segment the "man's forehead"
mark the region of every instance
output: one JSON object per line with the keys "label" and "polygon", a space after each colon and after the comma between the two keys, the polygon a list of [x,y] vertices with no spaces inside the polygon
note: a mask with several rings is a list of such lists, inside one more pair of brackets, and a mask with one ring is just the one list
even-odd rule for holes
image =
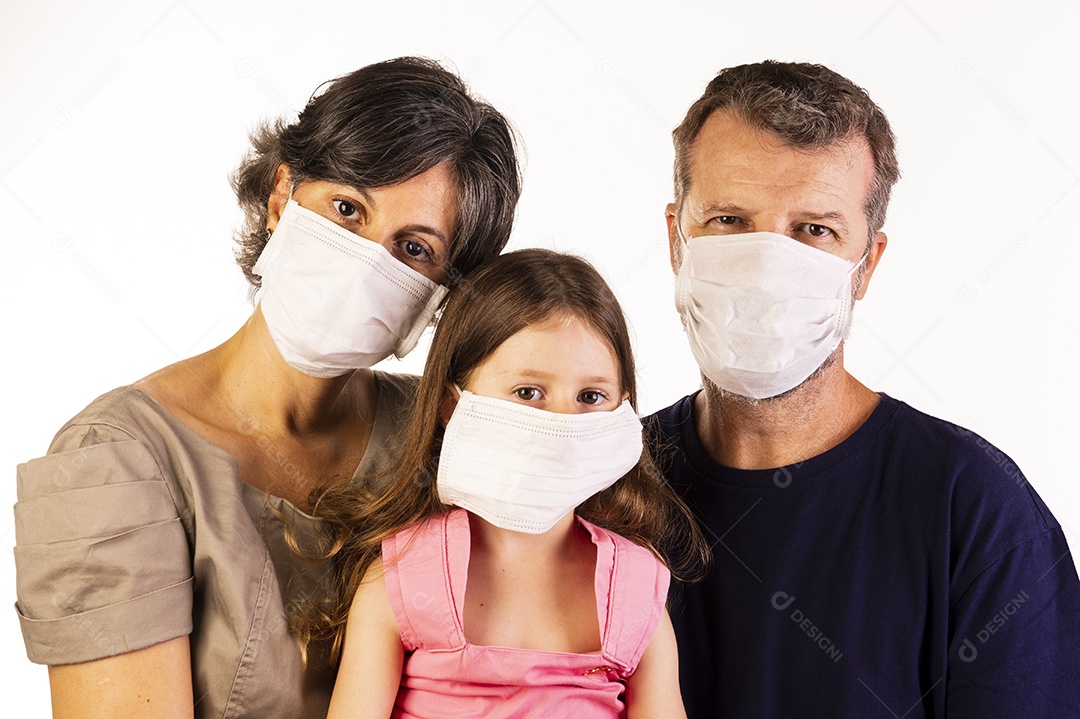
{"label": "man's forehead", "polygon": [[732,111],[720,109],[713,112],[705,121],[690,147],[690,157],[720,153],[732,161],[758,156],[780,155],[788,153],[840,162],[850,166],[867,161],[872,164],[873,159],[869,143],[865,137],[860,135],[848,135],[824,146],[807,146],[794,144],[768,129],[748,123]]}
{"label": "man's forehead", "polygon": [[861,205],[868,194],[873,175],[873,158],[868,142],[861,136],[848,137],[823,147],[797,147],[766,130],[751,126],[730,112],[720,110],[712,114],[702,127],[689,153],[689,202],[703,210],[714,204],[740,205],[740,194],[762,191],[781,194],[789,192],[805,194],[812,188],[825,204],[803,208],[808,212],[827,213],[836,210],[826,200],[829,195]]}

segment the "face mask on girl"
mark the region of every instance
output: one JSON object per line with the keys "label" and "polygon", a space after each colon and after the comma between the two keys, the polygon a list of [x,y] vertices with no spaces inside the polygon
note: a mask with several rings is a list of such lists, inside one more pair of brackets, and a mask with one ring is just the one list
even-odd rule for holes
{"label": "face mask on girl", "polygon": [[844,339],[851,325],[852,276],[868,255],[857,264],[774,232],[692,237],[683,245],[683,258],[676,277],[676,304],[694,355],[703,373],[720,388],[741,396],[759,399],[773,397],[797,387],[819,368]]}
{"label": "face mask on girl", "polygon": [[438,466],[437,488],[441,502],[464,508],[500,528],[528,533],[544,533],[588,498],[612,485],[638,463],[642,453],[642,426],[628,399],[613,411],[564,414],[459,390],[461,395],[445,430]]}
{"label": "face mask on girl", "polygon": [[252,272],[263,277],[259,303],[276,347],[288,364],[313,377],[332,377],[373,365],[394,353],[399,359],[411,351],[430,322],[448,290],[399,261],[381,245],[350,232],[290,199],[275,229]]}

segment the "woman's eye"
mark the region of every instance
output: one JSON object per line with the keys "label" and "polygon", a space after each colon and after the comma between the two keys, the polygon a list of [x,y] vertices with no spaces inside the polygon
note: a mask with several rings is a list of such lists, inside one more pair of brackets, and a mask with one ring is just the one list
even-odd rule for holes
{"label": "woman's eye", "polygon": [[540,398],[540,393],[537,388],[529,387],[515,389],[515,395],[520,399],[524,401],[533,401]]}
{"label": "woman's eye", "polygon": [[341,199],[335,199],[333,202],[336,211],[343,217],[351,219],[356,219],[352,216],[358,214],[357,207],[349,201]]}
{"label": "woman's eye", "polygon": [[400,245],[403,251],[410,257],[416,259],[425,259],[429,257],[428,249],[422,244],[414,240],[405,240]]}
{"label": "woman's eye", "polygon": [[578,400],[589,405],[594,405],[601,404],[606,398],[601,392],[595,391],[587,391],[580,393]]}

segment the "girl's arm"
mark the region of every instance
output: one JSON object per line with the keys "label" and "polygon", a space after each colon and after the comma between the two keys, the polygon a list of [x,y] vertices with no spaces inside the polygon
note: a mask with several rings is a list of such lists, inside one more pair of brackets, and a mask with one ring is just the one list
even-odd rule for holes
{"label": "girl's arm", "polygon": [[679,681],[677,644],[669,615],[665,609],[655,632],[640,660],[636,670],[626,681],[627,719],[685,719],[686,715],[681,696]]}
{"label": "girl's arm", "polygon": [[397,622],[390,604],[383,574],[381,560],[376,560],[368,570],[355,595],[348,618],[341,662],[331,701],[327,719],[386,719],[391,716],[400,683],[404,652]]}

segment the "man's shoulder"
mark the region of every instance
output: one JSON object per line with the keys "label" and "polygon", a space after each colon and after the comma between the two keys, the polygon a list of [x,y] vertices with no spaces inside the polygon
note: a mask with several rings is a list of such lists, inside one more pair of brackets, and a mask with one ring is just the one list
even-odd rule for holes
{"label": "man's shoulder", "polygon": [[972,430],[952,422],[921,411],[903,402],[889,398],[884,400],[896,403],[897,409],[890,424],[889,431],[894,444],[900,444],[905,451],[925,464],[931,463],[950,468],[960,476],[976,478],[980,481],[1001,482],[1009,485],[1024,486],[1028,482],[1013,459],[984,437]]}

